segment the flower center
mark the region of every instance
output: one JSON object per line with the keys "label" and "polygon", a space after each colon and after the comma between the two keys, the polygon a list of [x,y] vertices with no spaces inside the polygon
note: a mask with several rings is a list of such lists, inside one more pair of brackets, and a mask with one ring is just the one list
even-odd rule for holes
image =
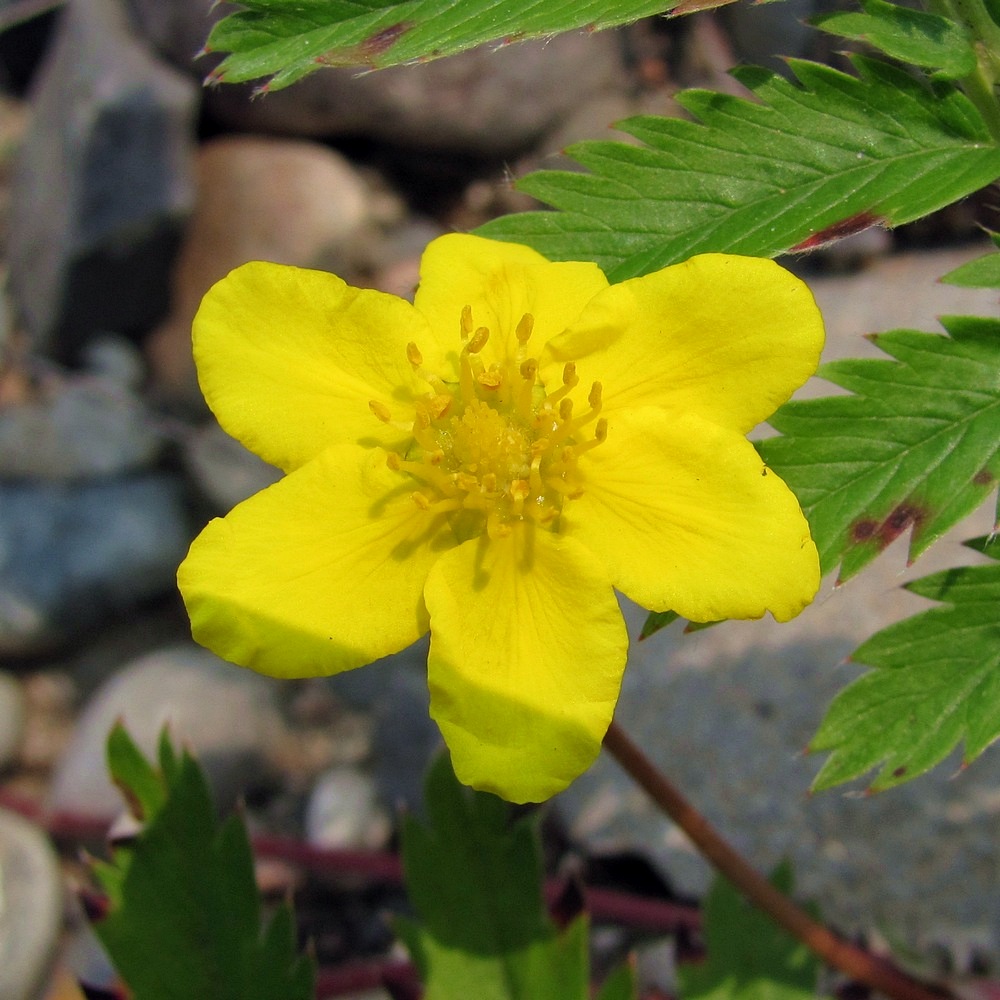
{"label": "flower center", "polygon": [[[572,362],[564,367],[561,384],[549,393],[538,379],[538,361],[527,353],[534,317],[526,312],[516,327],[517,356],[486,367],[480,355],[491,335],[487,327],[474,327],[471,308],[467,305],[460,316],[459,382],[449,383],[424,368],[422,355],[415,344],[408,345],[407,356],[416,373],[429,385],[429,392],[416,401],[412,430],[413,444],[403,456],[391,451],[387,460],[389,467],[411,477],[419,486],[410,496],[421,509],[448,515],[458,536],[470,539],[485,530],[492,539],[509,535],[517,522],[527,521],[550,526],[558,516],[565,500],[582,496],[584,479],[578,467],[580,458],[607,438],[607,421],[600,417],[602,384],[593,382],[587,400],[588,407],[576,416],[572,394],[580,382]],[[376,417],[389,424],[394,422],[387,406],[374,400],[369,404]]]}

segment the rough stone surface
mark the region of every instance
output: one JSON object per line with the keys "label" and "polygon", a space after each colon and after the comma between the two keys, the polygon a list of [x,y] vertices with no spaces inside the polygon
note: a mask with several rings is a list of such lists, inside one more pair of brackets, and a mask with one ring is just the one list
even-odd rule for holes
{"label": "rough stone surface", "polygon": [[0,671],[0,768],[5,767],[15,758],[24,736],[27,708],[25,693],[19,681],[12,675]]}
{"label": "rough stone surface", "polygon": [[48,379],[35,397],[14,405],[0,406],[0,476],[60,481],[97,476],[106,476],[147,467],[152,463],[160,448],[162,440],[142,400],[116,380],[96,373]]}
{"label": "rough stone surface", "polygon": [[371,777],[360,770],[349,766],[341,766],[329,770],[319,777],[310,796],[305,819],[306,838],[310,844],[330,849],[353,849],[380,850],[388,843],[391,826],[388,814],[378,800],[377,789]]}
{"label": "rough stone surface", "polygon": [[21,149],[12,189],[9,240],[11,290],[27,329],[37,344],[72,357],[91,334],[102,329],[131,334],[144,332],[165,312],[167,287],[164,275],[177,246],[180,224],[194,201],[190,167],[197,88],[192,81],[154,59],[131,33],[119,0],[70,0],[30,97],[31,121]]}
{"label": "rough stone surface", "polygon": [[187,549],[189,535],[179,484],[166,475],[152,473],[70,483],[0,482],[0,653],[21,655],[58,645],[112,612],[119,612],[173,587],[176,567]]}
{"label": "rough stone surface", "polygon": [[47,838],[36,826],[10,812],[0,810],[0,995],[6,1000],[36,1000],[49,976],[62,927],[62,886],[57,860]]}
{"label": "rough stone surface", "polygon": [[[919,949],[932,942],[967,948],[971,942],[993,956],[1000,951],[1000,856],[995,833],[1000,811],[1000,755],[991,749],[964,771],[957,756],[911,782],[872,798],[857,794],[865,785],[808,796],[808,787],[823,761],[803,754],[831,699],[863,670],[845,662],[852,651],[878,628],[927,608],[929,602],[899,589],[904,582],[944,568],[983,560],[958,543],[990,531],[994,515],[988,503],[907,570],[905,538],[898,539],[871,567],[839,589],[828,582],[813,605],[791,623],[731,622],[686,635],[679,623],[632,647],[616,718],[686,794],[759,869],[769,870],[785,857],[792,859],[801,896],[819,899],[826,919],[845,931],[883,929],[891,939]],[[935,284],[935,279],[978,253],[965,251],[887,258],[863,274],[811,281],[826,317],[830,341],[827,357],[878,353],[861,334],[902,325],[934,331],[934,314],[964,312],[996,314],[996,295]],[[574,835],[594,848],[629,847],[651,852],[680,891],[702,893],[711,871],[675,826],[663,819],[610,758],[605,757],[556,800]],[[630,634],[636,637],[646,614],[625,602]],[[821,384],[808,390],[814,394],[829,391]]]}
{"label": "rough stone surface", "polygon": [[[251,101],[251,86],[220,86],[206,95],[206,109],[229,125],[249,131],[330,137],[361,136],[396,145],[459,151],[464,154],[494,157],[512,155],[532,144],[594,93],[623,90],[627,75],[622,57],[623,43],[619,33],[609,31],[594,33],[569,33],[541,41],[529,41],[505,46],[487,45],[444,59],[361,74],[356,68],[319,70],[287,89]],[[167,6],[156,0],[130,0],[139,26],[147,39],[176,64],[203,78],[212,63],[192,58],[208,35],[210,0],[180,0]]]}
{"label": "rough stone surface", "polygon": [[223,431],[216,422],[210,421],[190,435],[184,442],[184,459],[198,486],[217,512],[226,513],[243,500],[272,484],[281,477],[281,472],[252,453]]}
{"label": "rough stone surface", "polygon": [[195,379],[190,342],[191,323],[205,292],[235,267],[253,259],[340,270],[344,249],[370,219],[366,185],[351,165],[337,153],[311,142],[232,135],[204,144],[197,157],[198,199],[172,277],[170,314],[149,339],[148,349],[156,390],[170,400],[197,406],[200,396]]}
{"label": "rough stone surface", "polygon": [[190,746],[197,754],[219,804],[229,808],[248,788],[257,787],[270,772],[284,729],[274,698],[280,683],[226,663],[205,650],[188,643],[153,652],[127,665],[96,692],[84,709],[71,742],[55,772],[50,795],[50,809],[112,819],[123,810],[123,799],[107,778],[104,759],[107,734],[119,718],[146,755],[153,755],[162,727],[168,723],[174,743]]}

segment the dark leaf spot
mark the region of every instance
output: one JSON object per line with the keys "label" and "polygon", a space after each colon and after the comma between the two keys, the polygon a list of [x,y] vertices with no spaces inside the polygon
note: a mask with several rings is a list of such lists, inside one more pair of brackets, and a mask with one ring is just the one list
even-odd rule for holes
{"label": "dark leaf spot", "polygon": [[976,473],[972,480],[974,485],[979,486],[989,486],[996,481],[996,477],[987,469],[983,469]]}
{"label": "dark leaf spot", "polygon": [[879,529],[879,538],[881,547],[886,547],[912,525],[916,525],[925,518],[925,512],[913,504],[904,502],[893,509]]}
{"label": "dark leaf spot", "polygon": [[884,219],[869,211],[864,211],[848,218],[832,224],[816,232],[791,248],[792,252],[798,252],[809,251],[862,231],[878,224],[884,224]]}
{"label": "dark leaf spot", "polygon": [[873,519],[866,518],[855,522],[851,527],[850,532],[851,541],[856,544],[867,541],[874,537],[878,529],[878,523]]}
{"label": "dark leaf spot", "polygon": [[904,776],[907,772],[908,768],[904,766],[897,767],[892,773],[893,778],[900,778]]}
{"label": "dark leaf spot", "polygon": [[364,60],[369,60],[386,52],[407,32],[414,27],[413,21],[402,21],[382,29],[363,42],[360,47],[360,53]]}

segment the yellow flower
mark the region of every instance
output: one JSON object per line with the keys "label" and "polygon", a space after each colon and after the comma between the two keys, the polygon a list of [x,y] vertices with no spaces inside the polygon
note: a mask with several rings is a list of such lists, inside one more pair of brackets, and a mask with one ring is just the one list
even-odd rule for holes
{"label": "yellow flower", "polygon": [[562,789],[592,763],[614,712],[629,643],[613,588],[650,610],[673,610],[692,621],[795,616],[814,596],[820,579],[817,554],[796,499],[744,438],[815,371],[823,337],[820,317],[806,286],[769,260],[711,254],[612,286],[594,263],[552,263],[527,247],[450,234],[426,248],[415,302],[349,286],[331,274],[266,263],[242,265],[208,292],[194,323],[194,349],[203,393],[225,430],[288,475],[203,529],[178,573],[196,640],[233,662],[282,678],[327,675],[369,663],[431,633],[428,667],[431,707],[462,781],[516,801],[539,801]]}

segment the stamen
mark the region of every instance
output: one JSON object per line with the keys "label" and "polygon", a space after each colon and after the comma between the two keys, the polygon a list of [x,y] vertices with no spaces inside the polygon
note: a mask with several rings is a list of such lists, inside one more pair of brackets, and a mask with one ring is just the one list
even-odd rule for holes
{"label": "stamen", "polygon": [[466,345],[465,349],[471,354],[478,354],[486,344],[489,338],[490,333],[488,327],[478,327]]}
{"label": "stamen", "polygon": [[574,362],[569,362],[564,366],[563,373],[563,384],[571,388],[576,386],[579,382],[579,378],[576,373],[576,366]]}
{"label": "stamen", "polygon": [[414,342],[407,343],[406,354],[410,363],[415,369],[420,367],[423,363],[423,357],[417,346]]}
{"label": "stamen", "polygon": [[565,398],[560,402],[559,411],[559,415],[562,420],[567,422],[572,418],[573,404],[572,399]]}
{"label": "stamen", "polygon": [[516,330],[516,338],[520,344],[526,344],[530,337],[533,330],[534,318],[532,314],[526,312],[518,323]]}
{"label": "stamen", "polygon": [[471,306],[466,304],[462,310],[460,324],[460,334],[463,341],[467,339],[473,329],[473,322]]}
{"label": "stamen", "polygon": [[602,404],[602,384],[596,380],[592,385],[588,398],[590,405],[594,411],[600,411]]}
{"label": "stamen", "polygon": [[390,410],[384,403],[372,399],[369,403],[369,407],[372,413],[383,423],[390,423],[392,419]]}

